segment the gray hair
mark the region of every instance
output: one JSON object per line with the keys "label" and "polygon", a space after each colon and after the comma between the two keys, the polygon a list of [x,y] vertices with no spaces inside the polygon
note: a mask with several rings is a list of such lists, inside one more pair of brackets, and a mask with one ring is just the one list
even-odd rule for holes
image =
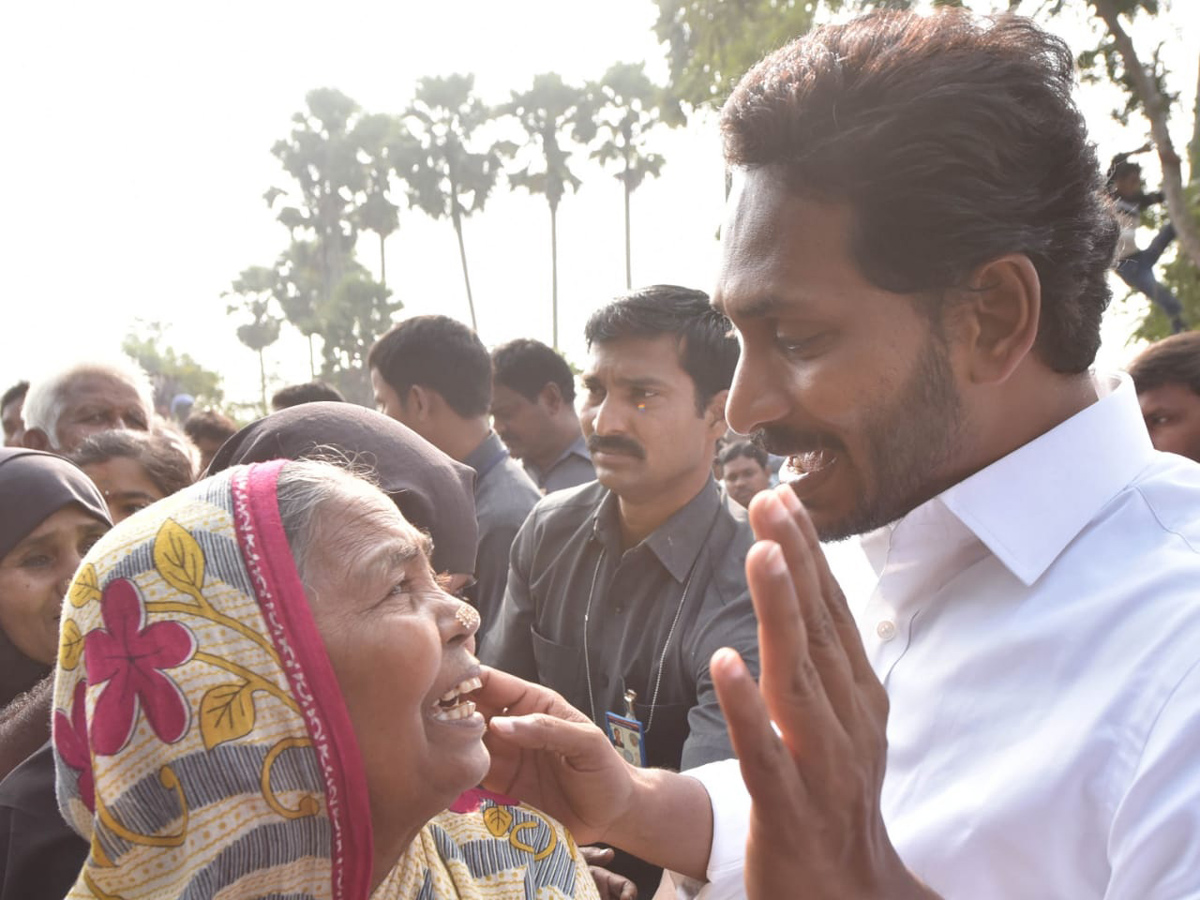
{"label": "gray hair", "polygon": [[354,471],[348,461],[325,461],[303,459],[288,462],[279,473],[276,488],[277,503],[286,537],[302,581],[308,588],[308,582],[305,576],[308,551],[312,542],[320,508],[326,503],[340,499],[347,488],[354,488],[365,482],[372,485],[372,480],[363,473]]}
{"label": "gray hair", "polygon": [[57,424],[64,410],[66,387],[78,378],[89,376],[102,376],[116,379],[127,383],[136,390],[146,410],[148,424],[154,410],[152,386],[149,378],[143,369],[131,362],[120,360],[93,361],[76,362],[45,374],[31,383],[23,406],[23,416],[27,429],[39,429],[47,436],[53,448],[58,448]]}

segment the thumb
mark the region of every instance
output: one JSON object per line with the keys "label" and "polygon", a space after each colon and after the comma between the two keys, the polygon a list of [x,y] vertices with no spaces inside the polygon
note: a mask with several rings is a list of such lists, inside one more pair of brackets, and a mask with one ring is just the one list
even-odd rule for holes
{"label": "thumb", "polygon": [[573,761],[578,758],[601,757],[607,747],[607,752],[616,753],[602,732],[591,722],[571,722],[546,714],[537,713],[520,716],[496,716],[489,721],[489,730],[497,738],[527,750],[552,751]]}

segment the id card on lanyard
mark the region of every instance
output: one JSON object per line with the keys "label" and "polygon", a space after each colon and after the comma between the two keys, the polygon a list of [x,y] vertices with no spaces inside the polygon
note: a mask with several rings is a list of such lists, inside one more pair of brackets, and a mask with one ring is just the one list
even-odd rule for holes
{"label": "id card on lanyard", "polygon": [[622,715],[612,711],[606,713],[608,734],[615,749],[626,761],[635,766],[646,768],[645,732],[643,724],[637,719],[633,705],[637,695],[634,690],[627,690],[624,695],[626,707],[626,714]]}

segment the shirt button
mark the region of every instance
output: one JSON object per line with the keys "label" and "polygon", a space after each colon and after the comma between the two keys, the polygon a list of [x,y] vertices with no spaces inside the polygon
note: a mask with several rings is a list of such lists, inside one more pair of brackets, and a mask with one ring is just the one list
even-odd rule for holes
{"label": "shirt button", "polygon": [[618,605],[615,609],[616,613],[621,614],[619,613],[623,613],[624,607],[620,605]]}
{"label": "shirt button", "polygon": [[894,622],[890,620],[882,620],[877,624],[876,633],[881,640],[886,642],[892,640],[896,634],[896,626]]}

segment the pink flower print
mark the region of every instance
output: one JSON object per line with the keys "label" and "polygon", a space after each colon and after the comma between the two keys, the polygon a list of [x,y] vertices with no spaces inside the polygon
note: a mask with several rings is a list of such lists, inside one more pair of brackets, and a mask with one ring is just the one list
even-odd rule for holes
{"label": "pink flower print", "polygon": [[116,579],[105,588],[100,604],[105,628],[91,630],[85,637],[85,656],[88,681],[94,685],[105,684],[96,702],[91,723],[92,747],[98,755],[113,755],[120,751],[132,737],[141,708],[154,732],[166,744],[177,742],[186,734],[190,723],[190,710],[180,689],[162,670],[181,665],[191,659],[197,647],[192,632],[179,622],[167,621],[146,625],[144,606],[136,586],[127,579]]}
{"label": "pink flower print", "polygon": [[79,795],[88,810],[94,812],[94,781],[87,735],[86,706],[86,682],[82,680],[76,685],[69,717],[61,710],[56,710],[54,715],[53,732],[54,744],[60,758],[71,768],[79,772],[77,784]]}

